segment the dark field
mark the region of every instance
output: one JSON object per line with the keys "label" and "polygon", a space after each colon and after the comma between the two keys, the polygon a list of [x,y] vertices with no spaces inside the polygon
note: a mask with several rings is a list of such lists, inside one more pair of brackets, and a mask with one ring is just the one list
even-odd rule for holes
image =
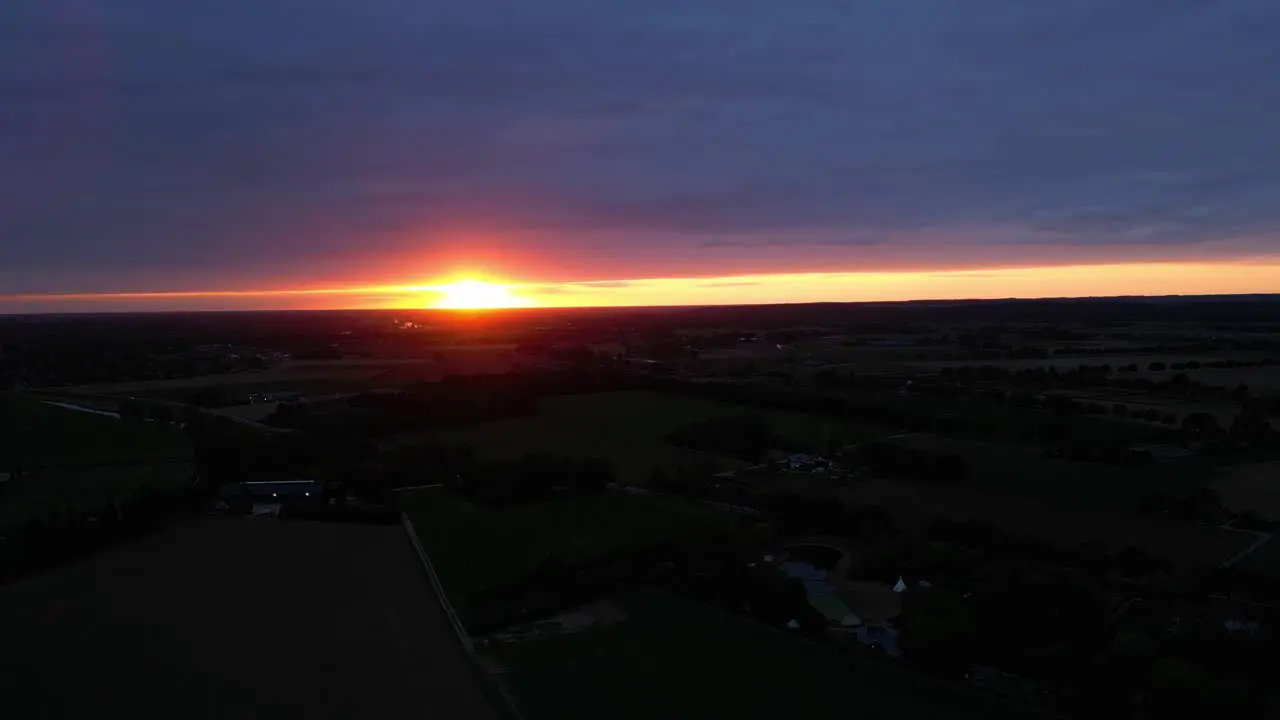
{"label": "dark field", "polygon": [[1235,566],[1242,570],[1259,573],[1265,575],[1280,576],[1280,543],[1274,536],[1243,559]]}
{"label": "dark field", "polygon": [[8,488],[0,498],[0,527],[71,510],[94,513],[107,508],[113,499],[125,498],[142,487],[161,488],[187,487],[193,483],[194,467],[189,461],[134,465],[114,465],[91,467],[52,468],[35,477],[25,479],[14,487]]}
{"label": "dark field", "polygon": [[69,510],[94,512],[106,507],[113,498],[120,499],[143,487],[173,487],[190,485],[194,474],[189,441],[179,427],[152,423],[125,422],[115,418],[53,406],[31,397],[13,395],[0,397],[0,472],[8,472],[17,465],[25,468],[29,474],[0,491],[0,527]]}
{"label": "dark field", "polygon": [[0,462],[16,451],[35,458],[44,466],[61,467],[148,463],[190,457],[190,445],[179,427],[142,423],[125,423],[109,417],[53,406],[31,397],[11,395],[0,397],[0,427],[5,430],[6,437],[0,444]]}
{"label": "dark field", "polygon": [[970,476],[963,484],[979,492],[1006,493],[1054,503],[1061,503],[1117,511],[1133,510],[1144,497],[1156,492],[1178,494],[1209,483],[1213,479],[1210,468],[1189,460],[1179,463],[1155,463],[1133,467],[1127,467],[1049,457],[1042,450],[1014,444],[955,440],[924,433],[918,433],[898,438],[894,441],[905,446],[931,452],[960,454],[969,462]]}
{"label": "dark field", "polygon": [[439,487],[400,492],[399,504],[412,523],[449,593],[462,595],[511,582],[533,571],[539,564],[552,555],[564,562],[579,562],[602,554],[614,548],[672,538],[700,527],[727,525],[735,520],[732,515],[679,498],[608,492],[597,496],[571,498],[527,506],[490,510],[473,504]]}
{"label": "dark field", "polygon": [[974,519],[989,522],[1009,533],[1034,537],[1058,546],[1073,547],[1086,542],[1096,542],[1116,552],[1131,544],[1166,558],[1177,568],[1187,570],[1217,566],[1249,546],[1255,538],[1246,533],[1180,521],[1089,508],[1070,503],[1043,500],[1006,493],[979,491],[963,485],[931,485],[894,479],[876,479],[857,483],[839,493],[852,505],[870,504],[883,506],[904,528],[920,530],[933,518]]}
{"label": "dark field", "polygon": [[478,455],[509,459],[533,452],[553,452],[579,456],[596,456],[611,461],[621,482],[645,485],[654,469],[687,466],[710,461],[721,471],[746,466],[741,460],[682,449],[665,442],[664,435],[689,424],[715,418],[751,416],[766,421],[775,432],[795,441],[815,445],[814,449],[825,452],[831,442],[846,444],[882,436],[885,430],[864,424],[790,412],[776,411],[697,398],[646,392],[616,392],[585,395],[571,395],[543,399],[541,412],[533,417],[504,420],[453,429],[440,433],[438,439],[470,442]]}
{"label": "dark field", "polygon": [[0,685],[8,717],[75,718],[495,718],[400,528],[221,518],[209,518],[0,589],[0,617],[6,662]]}
{"label": "dark field", "polygon": [[557,638],[526,641],[492,649],[510,669],[508,681],[525,716],[530,720],[660,719],[834,717],[881,718],[1013,718],[1026,716],[959,689],[953,690],[896,666],[785,635],[780,631],[664,593],[649,590],[621,600],[631,619],[619,624]]}

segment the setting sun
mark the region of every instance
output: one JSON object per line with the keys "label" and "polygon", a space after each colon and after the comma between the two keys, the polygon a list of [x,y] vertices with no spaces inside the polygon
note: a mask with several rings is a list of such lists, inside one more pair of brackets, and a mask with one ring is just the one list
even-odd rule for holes
{"label": "setting sun", "polygon": [[528,300],[514,295],[507,286],[476,280],[460,280],[433,287],[440,297],[430,306],[440,309],[485,309],[525,307],[531,304]]}

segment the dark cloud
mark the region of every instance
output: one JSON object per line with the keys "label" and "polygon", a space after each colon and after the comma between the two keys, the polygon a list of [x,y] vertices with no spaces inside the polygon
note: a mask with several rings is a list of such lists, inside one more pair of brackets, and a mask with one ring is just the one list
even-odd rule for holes
{"label": "dark cloud", "polygon": [[761,0],[494,1],[427,5],[409,0],[206,0],[115,3],[51,0],[0,9],[0,292],[256,287],[313,278],[380,278],[420,258],[424,272],[468,254],[474,232],[493,236],[485,250],[552,280],[766,271],[785,266],[851,270],[888,263],[932,265],[1042,257],[1046,247],[1073,246],[1077,261],[1122,252],[1144,258],[1276,252],[1280,215],[1280,137],[1271,128],[1280,105],[1280,6],[1271,0],[1073,0],[1051,3],[998,0],[982,3],[816,0],[799,7]]}

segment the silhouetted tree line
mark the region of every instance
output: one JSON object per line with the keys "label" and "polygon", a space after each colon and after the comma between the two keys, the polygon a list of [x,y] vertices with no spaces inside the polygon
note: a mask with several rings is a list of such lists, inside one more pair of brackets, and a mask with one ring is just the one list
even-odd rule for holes
{"label": "silhouetted tree line", "polygon": [[283,403],[265,420],[270,425],[309,432],[339,432],[366,437],[376,437],[400,432],[531,415],[538,411],[538,396],[528,384],[513,376],[477,376],[464,379],[418,384],[400,392],[367,392],[325,402]]}
{"label": "silhouetted tree line", "polygon": [[933,452],[884,440],[867,443],[859,447],[858,453],[861,460],[875,475],[907,478],[926,482],[951,484],[962,482],[968,478],[971,470],[969,461],[960,454],[952,452]]}
{"label": "silhouetted tree line", "polygon": [[459,468],[458,472],[444,481],[451,490],[477,504],[491,508],[537,503],[568,495],[589,495],[604,492],[615,479],[611,463],[598,458],[579,459],[569,456],[546,453],[527,454],[517,460],[509,462],[475,462]]}
{"label": "silhouetted tree line", "polygon": [[134,492],[111,498],[105,506],[93,511],[65,508],[51,512],[46,516],[0,530],[0,582],[11,580],[105,549],[119,543],[139,537],[160,529],[175,515],[199,511],[210,499],[210,488],[202,484],[184,488],[161,489],[144,487]]}
{"label": "silhouetted tree line", "polygon": [[[970,673],[975,664],[994,667],[1036,680],[1040,688],[1053,690],[1053,706],[1060,710],[1105,716],[1177,717],[1175,698],[1187,704],[1183,707],[1204,709],[1206,696],[1217,706],[1242,711],[1257,710],[1260,692],[1270,684],[1269,674],[1255,666],[1276,650],[1273,633],[1264,629],[1258,636],[1233,633],[1211,614],[1198,621],[1187,615],[1186,606],[1205,603],[1222,570],[1191,581],[1173,576],[1167,562],[1133,547],[1114,553],[1094,544],[1058,549],[1032,539],[1012,536],[984,523],[938,519],[927,528],[924,538],[932,563],[926,571],[900,562],[891,571],[936,579],[938,590],[912,590],[904,596],[900,643],[908,662],[924,670],[956,678]],[[1139,596],[1139,614],[1152,620],[1150,626],[1132,623],[1118,628],[1112,617],[1115,600],[1109,588],[1125,588],[1129,597]],[[1195,668],[1195,673],[1176,678],[1164,675],[1172,664]],[[1167,631],[1176,618],[1181,618],[1178,634]],[[1273,618],[1262,627],[1275,627]]]}
{"label": "silhouetted tree line", "polygon": [[770,450],[780,444],[781,440],[764,420],[750,416],[713,418],[693,423],[668,433],[664,439],[671,444],[698,451],[731,456],[753,462],[762,461]]}
{"label": "silhouetted tree line", "polygon": [[[715,462],[709,458],[701,462],[662,468],[656,468],[652,471],[647,485],[648,489],[662,493],[677,495],[698,499],[713,499],[724,501],[724,493],[716,491],[712,479],[717,470]],[[726,482],[723,487],[727,488],[735,484]]]}
{"label": "silhouetted tree line", "polygon": [[1227,397],[1242,401],[1248,394],[1248,387],[1244,385],[1228,388],[1196,382],[1186,375],[1184,371],[1206,368],[1239,368],[1272,366],[1280,364],[1280,359],[1265,358],[1254,361],[1232,360],[1192,361],[1168,363],[1157,361],[1149,362],[1147,369],[1153,373],[1170,369],[1178,372],[1174,376],[1160,380],[1149,378],[1133,378],[1117,376],[1139,371],[1138,363],[1132,363],[1114,367],[1108,363],[1097,365],[1082,364],[1074,368],[1059,368],[1055,366],[1014,368],[994,365],[971,365],[947,366],[940,369],[938,375],[939,381],[964,383],[982,381],[1004,381],[1040,387],[1106,387],[1199,397]]}
{"label": "silhouetted tree line", "polygon": [[981,564],[995,559],[1037,563],[1075,569],[1095,578],[1102,578],[1112,575],[1133,579],[1171,571],[1172,567],[1167,560],[1140,548],[1130,546],[1116,552],[1095,544],[1068,546],[1050,543],[1034,537],[1009,532],[989,522],[969,519],[962,520],[939,516],[930,522],[923,533],[923,538],[928,542],[946,543],[954,548],[964,548],[970,551],[951,556],[951,561],[971,564],[952,567],[960,576],[972,576]]}
{"label": "silhouetted tree line", "polygon": [[1219,494],[1211,488],[1201,487],[1181,494],[1164,492],[1153,493],[1141,499],[1135,509],[1142,514],[1161,516],[1182,520],[1205,523],[1218,523],[1223,521],[1226,514]]}
{"label": "silhouetted tree line", "polygon": [[696,396],[733,403],[859,420],[917,431],[934,431],[946,434],[968,434],[988,436],[996,429],[991,424],[968,418],[941,416],[896,404],[812,390],[752,383],[716,381],[691,381],[673,377],[634,377],[632,386],[637,389]]}
{"label": "silhouetted tree line", "polygon": [[540,398],[553,395],[587,394],[628,388],[627,376],[620,370],[608,368],[571,367],[555,371],[512,373],[489,375],[449,375],[438,381],[413,383],[398,391],[369,391],[331,400],[281,404],[265,422],[274,426],[305,431],[335,431],[372,438],[396,433],[527,416],[537,412]]}
{"label": "silhouetted tree line", "polygon": [[[1025,394],[997,392],[1000,399],[981,406],[966,408],[972,414],[965,416],[950,412],[951,405],[943,406],[941,400],[959,396],[963,392],[952,385],[912,384],[912,395],[878,397],[868,393],[840,393],[748,383],[690,381],[666,376],[635,379],[634,387],[657,391],[692,395],[728,402],[857,420],[915,432],[932,432],[940,435],[987,439],[999,436],[1052,448],[1061,455],[1078,446],[1080,457],[1130,465],[1129,446],[1136,441],[1177,440],[1177,432],[1152,429],[1136,424],[1091,419],[1071,411],[1056,413],[1057,417],[1043,415],[1043,402]],[[1099,418],[1108,417],[1110,406],[1100,406]],[[1091,448],[1106,448],[1105,453],[1093,457]],[[1064,400],[1060,408],[1074,408],[1073,401]],[[984,400],[980,392],[964,396]]]}
{"label": "silhouetted tree line", "polygon": [[896,532],[896,526],[886,511],[878,505],[849,506],[835,496],[805,495],[789,492],[772,492],[754,496],[749,504],[760,511],[765,518],[782,533],[791,536],[819,534],[843,538],[854,541],[868,541],[893,536]]}
{"label": "silhouetted tree line", "polygon": [[820,637],[827,622],[808,602],[802,583],[779,574],[772,566],[753,565],[759,560],[760,545],[740,532],[700,532],[662,542],[620,548],[579,563],[566,563],[555,557],[548,557],[534,572],[509,584],[466,596],[462,612],[469,631],[478,635],[520,622],[533,620],[649,584],[779,627],[795,621],[803,632]]}

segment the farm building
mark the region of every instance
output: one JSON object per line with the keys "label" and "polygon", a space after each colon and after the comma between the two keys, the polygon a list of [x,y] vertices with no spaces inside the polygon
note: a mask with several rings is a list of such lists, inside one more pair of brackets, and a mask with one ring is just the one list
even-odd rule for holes
{"label": "farm building", "polygon": [[227,508],[241,507],[247,509],[254,515],[278,515],[280,510],[284,505],[308,502],[321,497],[326,487],[321,482],[310,480],[276,480],[266,481],[232,483],[224,486],[220,492],[220,506]]}

